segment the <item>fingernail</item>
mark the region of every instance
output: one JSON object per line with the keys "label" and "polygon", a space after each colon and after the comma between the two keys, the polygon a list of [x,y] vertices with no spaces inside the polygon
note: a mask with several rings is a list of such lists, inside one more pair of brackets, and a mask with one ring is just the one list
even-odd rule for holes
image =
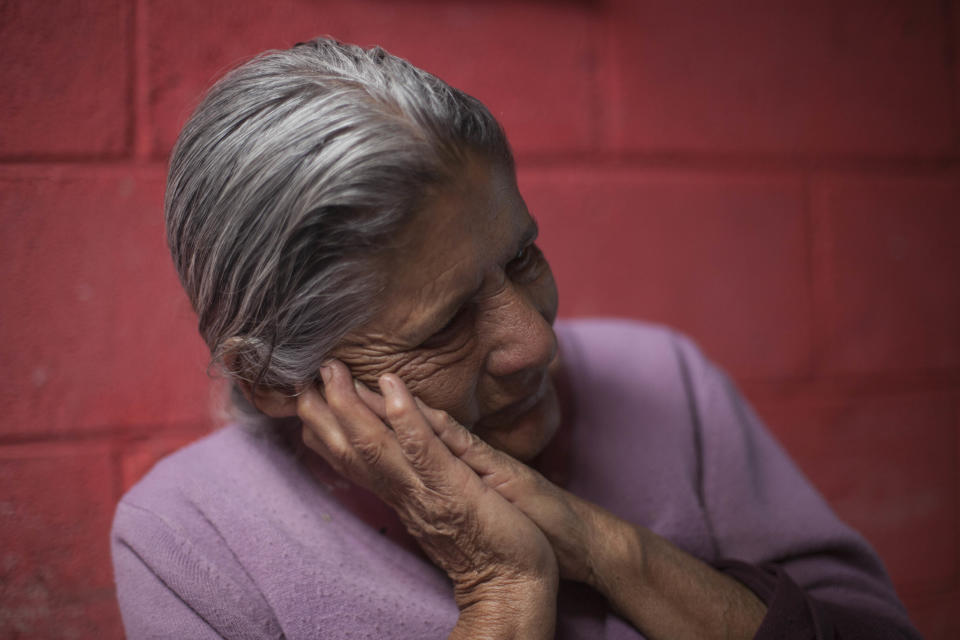
{"label": "fingernail", "polygon": [[379,382],[381,387],[385,392],[388,391],[392,393],[397,390],[396,384],[394,380],[388,376],[384,375],[379,378]]}
{"label": "fingernail", "polygon": [[360,393],[364,391],[364,386],[359,380],[355,379],[354,378],[353,382],[355,389],[358,393]]}
{"label": "fingernail", "polygon": [[332,368],[328,365],[321,365],[320,369],[320,373],[323,380],[325,384],[330,382],[333,373]]}

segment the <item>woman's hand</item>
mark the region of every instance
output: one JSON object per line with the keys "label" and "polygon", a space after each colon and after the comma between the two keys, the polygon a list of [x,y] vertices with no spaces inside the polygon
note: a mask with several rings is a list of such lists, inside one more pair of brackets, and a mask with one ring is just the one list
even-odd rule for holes
{"label": "woman's hand", "polygon": [[395,510],[406,527],[432,561],[450,576],[461,616],[453,636],[476,637],[553,637],[558,567],[551,545],[537,526],[514,505],[482,481],[473,469],[455,456],[436,436],[429,420],[399,378],[389,373],[379,378],[383,401],[378,401],[381,415],[373,412],[357,395],[358,388],[344,364],[334,361],[322,369],[325,399],[312,387],[301,394],[297,406],[303,425],[303,442],[322,457],[341,475],[376,494]]}
{"label": "woman's hand", "polygon": [[491,446],[462,426],[446,412],[430,408],[420,403],[420,407],[436,434],[452,453],[462,460],[481,477],[486,485],[495,490],[529,517],[546,535],[557,557],[561,578],[582,582],[599,589],[598,570],[605,560],[600,554],[612,551],[609,544],[613,539],[618,526],[625,523],[597,505],[584,500],[552,483],[537,471]]}
{"label": "woman's hand", "polygon": [[[545,534],[553,547],[563,577],[587,583],[601,593],[613,607],[651,639],[752,638],[765,614],[765,606],[742,584],[722,574],[645,528],[632,525],[609,512],[558,487],[538,473],[510,456],[491,447],[443,412],[421,405],[421,411],[448,449],[473,469],[484,481],[528,516]],[[366,397],[370,407],[378,407],[373,398]]]}
{"label": "woman's hand", "polygon": [[[489,488],[493,489],[530,518],[546,536],[552,546],[559,564],[560,574],[562,578],[593,584],[594,563],[600,560],[593,552],[597,542],[609,538],[600,529],[618,520],[612,514],[560,488],[533,469],[510,456],[492,447],[461,425],[445,411],[434,409],[415,398],[419,410],[437,436],[450,452],[466,464]],[[360,384],[357,389],[360,397],[369,409],[381,417],[386,419],[386,405],[384,399]]]}

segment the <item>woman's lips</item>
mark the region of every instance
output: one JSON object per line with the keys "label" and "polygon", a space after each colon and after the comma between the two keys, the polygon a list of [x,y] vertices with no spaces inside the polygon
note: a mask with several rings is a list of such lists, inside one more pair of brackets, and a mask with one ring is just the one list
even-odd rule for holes
{"label": "woman's lips", "polygon": [[508,427],[518,418],[536,407],[545,396],[548,390],[551,381],[549,376],[545,376],[534,392],[519,400],[504,407],[480,420],[476,426],[488,429],[494,429]]}

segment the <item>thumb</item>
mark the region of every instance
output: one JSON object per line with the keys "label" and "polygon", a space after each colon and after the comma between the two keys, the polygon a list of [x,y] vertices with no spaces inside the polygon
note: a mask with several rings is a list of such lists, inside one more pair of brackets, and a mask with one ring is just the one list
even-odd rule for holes
{"label": "thumb", "polygon": [[462,425],[446,412],[431,408],[420,402],[421,411],[438,437],[450,451],[480,476],[485,484],[513,503],[530,490],[534,472],[528,467],[507,454],[492,447]]}

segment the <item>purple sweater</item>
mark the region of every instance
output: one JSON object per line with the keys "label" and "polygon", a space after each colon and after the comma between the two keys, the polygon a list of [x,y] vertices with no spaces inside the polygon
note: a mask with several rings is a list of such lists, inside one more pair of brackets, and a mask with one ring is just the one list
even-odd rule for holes
{"label": "purple sweater", "polygon": [[[859,535],[840,522],[770,435],[723,373],[709,363],[689,340],[665,328],[622,321],[594,320],[558,323],[557,331],[575,394],[575,413],[567,423],[570,446],[566,488],[632,522],[643,525],[746,584],[769,605],[759,638],[918,638],[876,555]],[[361,517],[347,505],[358,490],[341,481],[312,472],[281,441],[233,426],[221,430],[163,460],[120,500],[113,525],[112,547],[119,602],[129,638],[443,638],[454,626],[458,613],[447,578],[423,556],[401,544],[402,534],[389,515]],[[602,599],[584,586],[564,583],[560,592],[557,638],[636,639],[644,636],[607,609]]]}

